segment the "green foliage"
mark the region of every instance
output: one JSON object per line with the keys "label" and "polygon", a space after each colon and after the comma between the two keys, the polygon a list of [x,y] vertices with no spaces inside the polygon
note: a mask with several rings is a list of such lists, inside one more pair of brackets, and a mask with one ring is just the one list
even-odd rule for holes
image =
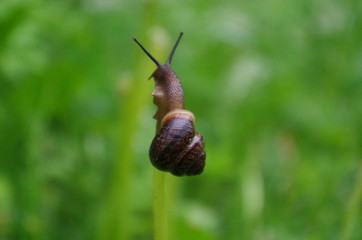
{"label": "green foliage", "polygon": [[195,113],[197,130],[202,133],[206,141],[207,165],[203,176],[173,179],[171,186],[175,190],[169,206],[173,214],[172,239],[229,239],[361,239],[362,205],[362,32],[362,4],[357,1],[296,1],[276,0],[263,2],[257,1],[95,1],[1,0],[0,8],[0,239],[152,239],[152,168],[148,159],[148,148],[154,134],[155,121],[151,118],[156,108],[152,103],[153,81],[146,81],[155,67],[130,38],[135,35],[162,63],[181,30],[185,32],[172,64],[185,89],[186,108]]}

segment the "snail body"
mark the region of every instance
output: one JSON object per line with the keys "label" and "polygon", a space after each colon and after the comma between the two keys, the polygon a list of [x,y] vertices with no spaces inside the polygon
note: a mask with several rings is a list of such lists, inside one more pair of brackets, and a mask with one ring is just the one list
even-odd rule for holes
{"label": "snail body", "polygon": [[152,94],[155,103],[158,107],[156,114],[152,117],[157,120],[157,132],[151,144],[149,152],[150,159],[153,166],[160,170],[169,172],[176,176],[191,175],[197,175],[202,173],[204,169],[206,156],[204,149],[205,144],[201,135],[195,131],[194,124],[195,118],[193,113],[184,109],[184,93],[180,82],[176,74],[170,66],[174,53],[183,34],[181,31],[178,39],[173,48],[167,60],[166,64],[160,64],[134,37],[133,39],[158,67],[153,73],[150,78],[154,78],[155,82],[155,90]]}

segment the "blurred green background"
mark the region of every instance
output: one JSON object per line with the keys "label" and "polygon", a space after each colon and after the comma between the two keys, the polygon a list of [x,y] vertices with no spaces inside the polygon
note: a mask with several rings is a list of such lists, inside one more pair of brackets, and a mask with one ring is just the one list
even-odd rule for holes
{"label": "blurred green background", "polygon": [[180,31],[185,32],[172,64],[182,82],[185,92],[186,107],[196,115],[196,127],[206,140],[207,162],[205,172],[198,177],[170,178],[172,189],[172,240],[257,239],[275,240],[282,239],[362,239],[362,2],[355,0],[194,1],[68,0],[0,0],[0,239],[152,239],[152,169],[148,157],[148,148],[155,132],[155,120],[151,118],[157,109],[152,102],[153,81],[146,81],[156,67],[131,39],[134,35],[159,61],[164,62]]}

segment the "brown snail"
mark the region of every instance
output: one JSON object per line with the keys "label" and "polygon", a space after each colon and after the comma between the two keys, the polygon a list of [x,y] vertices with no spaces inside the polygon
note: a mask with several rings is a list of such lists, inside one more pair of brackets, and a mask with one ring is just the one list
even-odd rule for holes
{"label": "brown snail", "polygon": [[169,172],[176,176],[191,175],[197,175],[202,173],[204,169],[206,154],[204,150],[204,142],[202,136],[194,130],[194,124],[195,118],[192,112],[184,110],[184,93],[180,82],[170,65],[175,51],[183,33],[181,32],[165,64],[158,62],[134,37],[133,39],[158,67],[151,76],[155,79],[155,91],[151,94],[154,98],[154,102],[158,107],[157,113],[153,116],[157,121],[157,132],[151,144],[149,152],[150,159],[153,166],[160,170]]}

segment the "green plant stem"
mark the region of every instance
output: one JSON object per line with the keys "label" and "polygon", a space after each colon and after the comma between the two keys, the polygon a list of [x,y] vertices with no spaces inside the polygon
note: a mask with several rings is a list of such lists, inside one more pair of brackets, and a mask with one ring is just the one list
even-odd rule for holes
{"label": "green plant stem", "polygon": [[358,222],[357,217],[358,219],[358,213],[360,210],[360,208],[362,200],[362,164],[359,165],[359,169],[357,172],[355,184],[351,195],[349,200],[347,204],[347,209],[346,211],[344,224],[342,228],[342,235],[340,239],[343,240],[351,239],[354,231],[356,227],[356,222]]}
{"label": "green plant stem", "polygon": [[[154,168],[153,171],[153,211],[154,217],[153,215],[154,223],[154,240],[169,240],[169,216],[168,205],[169,201],[167,188],[168,182],[168,173],[160,171]],[[156,134],[161,127],[161,122],[157,121],[156,130]]]}
{"label": "green plant stem", "polygon": [[167,240],[169,236],[169,225],[168,227],[169,219],[168,207],[167,188],[167,177],[168,179],[167,173],[159,171],[156,169],[154,169],[153,174],[154,187],[153,194],[153,203],[154,225],[154,240]]}

